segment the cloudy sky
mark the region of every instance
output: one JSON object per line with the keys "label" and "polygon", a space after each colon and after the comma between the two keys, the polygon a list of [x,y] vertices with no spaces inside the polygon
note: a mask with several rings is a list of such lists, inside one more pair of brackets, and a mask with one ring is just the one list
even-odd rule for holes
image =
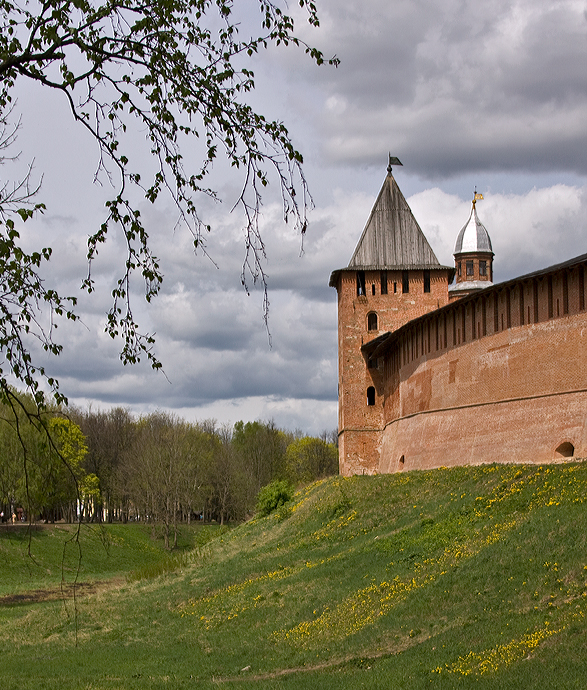
{"label": "cloudy sky", "polygon": [[314,66],[299,49],[271,50],[254,62],[258,86],[254,104],[269,117],[284,120],[305,160],[305,171],[315,203],[301,256],[299,236],[282,222],[278,195],[270,191],[264,199],[262,228],[267,247],[270,340],[263,322],[262,293],[254,289],[248,297],[239,285],[243,254],[242,217],[231,211],[241,180],[218,165],[213,178],[223,204],[202,201],[201,209],[213,229],[207,247],[211,259],[193,254],[190,235],[175,227],[176,215],[170,203],[141,208],[166,280],[160,296],[148,307],[135,298],[135,313],[145,330],[156,332],[157,348],[166,376],[143,365],[122,367],[116,343],[103,333],[109,294],[123,255],[119,239],[113,234],[92,269],[99,290],[89,297],[78,291],[86,272],[86,239],[102,222],[109,189],[92,183],[97,160],[95,145],[73,122],[60,96],[31,85],[19,85],[17,109],[22,118],[18,144],[22,163],[34,160],[34,175],[43,178],[40,197],[48,212],[22,230],[27,246],[52,246],[54,253],[47,276],[65,294],[78,294],[83,324],[62,324],[56,333],[65,351],[46,365],[72,403],[105,409],[119,404],[141,414],[163,408],[191,420],[214,418],[221,422],[272,418],[279,426],[315,434],[337,426],[336,292],[327,286],[331,271],[347,265],[384,179],[389,151],[405,165],[394,169],[395,176],[441,263],[451,264],[455,236],[467,220],[474,187],[486,197],[476,208],[494,243],[496,282],[587,253],[587,4],[577,0],[395,0],[318,0],[321,28],[297,26],[301,37],[342,61],[338,69]]}

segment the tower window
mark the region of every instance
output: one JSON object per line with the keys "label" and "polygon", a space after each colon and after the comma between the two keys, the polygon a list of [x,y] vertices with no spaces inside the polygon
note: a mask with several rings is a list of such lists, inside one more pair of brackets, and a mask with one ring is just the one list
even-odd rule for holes
{"label": "tower window", "polygon": [[487,274],[487,262],[484,260],[480,260],[479,265],[479,275],[482,276],[486,276]]}
{"label": "tower window", "polygon": [[367,388],[367,402],[368,406],[374,406],[375,404],[375,387],[371,386]]}
{"label": "tower window", "polygon": [[424,293],[430,293],[431,289],[430,276],[430,271],[428,270],[424,270],[423,273],[423,279],[424,287],[423,289]]}
{"label": "tower window", "polygon": [[374,283],[373,283],[371,287],[371,291],[373,296],[375,296],[376,291],[376,287]]}
{"label": "tower window", "polygon": [[365,271],[357,271],[357,296],[366,296],[365,283]]}
{"label": "tower window", "polygon": [[466,273],[467,277],[475,275],[474,274],[474,262],[472,261],[466,261]]}
{"label": "tower window", "polygon": [[371,311],[368,315],[367,319],[368,323],[368,330],[371,331],[376,331],[378,328],[378,318],[376,313]]}
{"label": "tower window", "polygon": [[394,287],[393,289],[394,293],[397,293],[397,282],[394,282]]}
{"label": "tower window", "polygon": [[380,275],[381,289],[381,294],[383,295],[387,295],[388,293],[387,276],[387,271],[381,271]]}
{"label": "tower window", "polygon": [[408,270],[404,270],[403,272],[402,270],[402,293],[409,293],[409,272]]}
{"label": "tower window", "polygon": [[461,277],[462,273],[462,262],[458,262],[457,265],[457,273],[458,277]]}

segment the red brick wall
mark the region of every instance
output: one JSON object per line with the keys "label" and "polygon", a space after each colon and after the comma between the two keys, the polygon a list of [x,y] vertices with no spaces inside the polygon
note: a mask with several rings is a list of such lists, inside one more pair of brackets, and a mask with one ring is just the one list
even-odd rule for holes
{"label": "red brick wall", "polygon": [[575,457],[587,457],[587,313],[585,309],[585,267],[576,267],[505,286],[489,289],[406,327],[385,357],[383,414],[380,435],[373,431],[380,454],[378,471],[383,472],[465,464],[500,462],[547,462],[559,460],[556,450],[563,442],[573,444]]}

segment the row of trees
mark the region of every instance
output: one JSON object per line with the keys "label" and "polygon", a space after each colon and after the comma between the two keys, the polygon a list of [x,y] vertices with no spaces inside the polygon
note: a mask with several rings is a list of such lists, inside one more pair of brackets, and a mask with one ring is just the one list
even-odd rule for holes
{"label": "row of trees", "polygon": [[296,485],[338,472],[338,456],[335,431],[317,438],[279,430],[273,422],[237,422],[234,427],[219,426],[212,420],[191,424],[170,413],[158,412],[137,419],[122,407],[101,411],[70,409],[66,417],[57,410],[49,411],[41,417],[26,415],[26,404],[33,408],[33,402],[21,397],[25,404],[20,410],[4,405],[0,409],[0,497],[0,503],[5,521],[17,507],[22,507],[30,519],[57,520],[120,521],[139,520],[163,525],[166,544],[170,545],[179,523],[193,520],[240,521],[251,515],[259,489],[275,479],[284,479]]}

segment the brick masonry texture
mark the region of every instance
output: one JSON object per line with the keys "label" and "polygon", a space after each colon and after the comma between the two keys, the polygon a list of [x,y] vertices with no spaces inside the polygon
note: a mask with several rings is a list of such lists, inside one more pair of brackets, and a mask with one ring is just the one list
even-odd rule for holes
{"label": "brick masonry texture", "polygon": [[[347,474],[372,473],[380,451],[382,418],[383,370],[378,367],[369,367],[361,350],[362,346],[385,332],[394,331],[413,319],[437,309],[448,303],[448,271],[444,269],[430,270],[430,292],[424,293],[424,270],[409,271],[409,285],[403,286],[403,271],[387,271],[387,294],[382,294],[382,277],[380,271],[365,271],[365,295],[357,295],[357,272],[353,270],[342,271],[338,279],[339,358],[339,451]],[[375,405],[368,405],[367,392],[370,387],[375,388]],[[369,322],[369,314],[376,315],[377,323]]]}
{"label": "brick masonry texture", "polygon": [[[380,272],[365,272],[366,295],[357,296],[356,271],[344,270],[338,279],[339,321],[339,422],[340,470],[342,474],[391,472],[447,466],[498,462],[549,463],[587,456],[587,321],[585,285],[587,259],[584,255],[573,262],[488,288],[448,304],[448,271],[431,270],[430,293],[423,290],[423,271],[410,271],[409,292],[402,292],[402,272],[387,271],[388,294],[381,294]],[[379,345],[383,333],[390,333],[388,340]]]}

